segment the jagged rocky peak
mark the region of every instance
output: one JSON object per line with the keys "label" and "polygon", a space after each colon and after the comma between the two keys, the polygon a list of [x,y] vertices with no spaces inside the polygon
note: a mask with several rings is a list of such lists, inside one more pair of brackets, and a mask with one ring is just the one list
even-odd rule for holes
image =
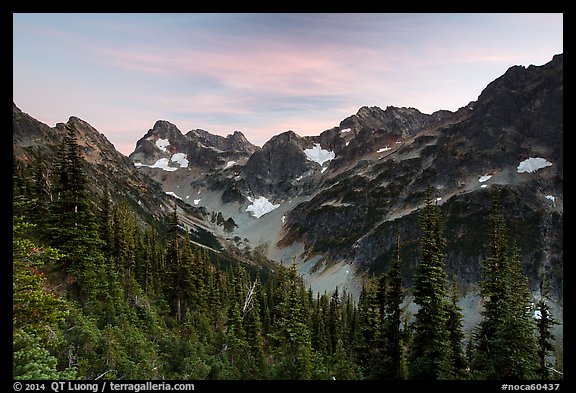
{"label": "jagged rocky peak", "polygon": [[181,131],[179,130],[177,126],[170,122],[165,120],[158,120],[156,122],[151,130],[149,130],[147,136],[154,135],[160,137],[169,138],[170,136],[174,136],[178,137],[182,135]]}
{"label": "jagged rocky peak", "polygon": [[40,141],[52,141],[59,138],[59,134],[47,125],[40,122],[18,108],[14,102],[13,104],[13,133],[14,149],[19,148],[22,146],[38,146]]}
{"label": "jagged rocky peak", "polygon": [[306,164],[306,157],[304,152],[305,140],[294,132],[290,130],[277,135],[273,137],[265,143],[263,147],[252,155],[246,164],[245,172],[249,177],[254,176],[257,178],[278,178],[286,175],[293,176],[297,176],[308,168]]}
{"label": "jagged rocky peak", "polygon": [[[541,100],[543,96],[563,92],[563,86],[564,58],[562,54],[554,56],[552,60],[545,64],[540,66],[531,65],[527,67],[517,65],[511,67],[500,77],[489,83],[479,96],[475,111],[481,111],[485,106],[496,107],[490,109],[498,109],[499,104],[508,104],[501,110],[504,112],[510,109],[510,103],[505,102],[512,95],[520,97],[525,96],[525,100],[531,100],[534,92],[537,96],[536,99]],[[526,110],[539,108],[535,107],[533,108],[522,108]],[[501,100],[496,102],[491,102],[495,99]],[[524,103],[521,101],[516,107]]]}
{"label": "jagged rocky peak", "polygon": [[556,55],[551,61],[541,66],[514,66],[509,68],[506,73],[492,82],[482,91],[475,104],[468,124],[466,136],[479,149],[488,151],[497,147],[510,159],[519,154],[531,154],[556,161],[561,174],[563,167],[563,56]]}
{"label": "jagged rocky peak", "polygon": [[185,144],[187,139],[174,123],[164,120],[157,120],[152,129],[149,130],[143,139],[155,144],[157,149],[166,152],[171,150],[170,147],[176,148],[179,145]]}
{"label": "jagged rocky peak", "polygon": [[433,116],[425,114],[414,108],[388,106],[385,110],[375,106],[371,107],[364,106],[359,109],[357,113],[343,120],[340,124],[340,129],[350,129],[356,132],[359,132],[364,129],[388,133],[395,136],[405,138],[413,135],[436,120],[438,116]]}
{"label": "jagged rocky peak", "polygon": [[231,152],[233,151],[251,154],[259,148],[248,141],[242,132],[236,131],[232,134],[230,134],[225,137],[218,135],[216,135],[201,129],[190,130],[185,136],[192,141],[197,141],[208,147],[214,147],[220,150]]}
{"label": "jagged rocky peak", "polygon": [[268,148],[272,148],[280,145],[284,145],[290,143],[297,143],[302,141],[302,137],[301,137],[291,130],[288,130],[272,137],[269,141],[267,141],[263,147],[264,149]]}
{"label": "jagged rocky peak", "polygon": [[129,157],[136,162],[149,163],[150,160],[156,160],[160,158],[167,157],[177,151],[180,151],[182,146],[186,143],[186,138],[177,127],[176,125],[165,120],[158,120],[150,130],[137,142],[135,150]]}
{"label": "jagged rocky peak", "polygon": [[259,147],[249,142],[241,131],[234,131],[234,133],[226,137],[227,144],[228,150],[244,151],[250,154],[254,153]]}

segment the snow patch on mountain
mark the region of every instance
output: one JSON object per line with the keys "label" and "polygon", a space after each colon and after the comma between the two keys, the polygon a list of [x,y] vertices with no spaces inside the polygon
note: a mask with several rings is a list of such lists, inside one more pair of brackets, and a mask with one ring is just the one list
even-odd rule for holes
{"label": "snow patch on mountain", "polygon": [[185,153],[176,153],[171,157],[171,161],[174,162],[178,163],[182,169],[183,168],[188,167],[189,162]]}
{"label": "snow patch on mountain", "polygon": [[322,165],[326,162],[333,160],[335,157],[335,152],[323,149],[322,149],[320,144],[316,143],[313,148],[309,149],[304,149],[304,152],[308,160],[315,162]]}
{"label": "snow patch on mountain", "polygon": [[517,170],[518,173],[528,172],[531,173],[548,166],[552,166],[552,163],[543,158],[539,157],[533,158],[532,157],[523,161],[518,165]]}
{"label": "snow patch on mountain", "polygon": [[170,144],[169,140],[168,139],[164,139],[160,138],[156,141],[156,146],[161,150],[165,152],[167,152],[167,148]]}
{"label": "snow patch on mountain", "polygon": [[248,197],[249,201],[253,203],[246,208],[246,211],[251,212],[254,217],[259,218],[265,214],[270,212],[279,207],[281,204],[273,204],[265,197],[260,197],[256,199],[252,198],[253,197]]}
{"label": "snow patch on mountain", "polygon": [[144,167],[144,166],[152,168],[157,168],[161,169],[165,171],[175,171],[179,168],[173,167],[168,164],[173,163],[179,164],[180,168],[184,168],[188,167],[189,162],[185,153],[174,153],[170,159],[166,158],[162,158],[157,160],[154,164],[150,165],[142,164],[144,163],[134,162],[135,167]]}
{"label": "snow patch on mountain", "polygon": [[165,192],[166,194],[174,197],[178,199],[182,200],[182,198],[178,196],[178,195],[173,192],[167,191],[169,192]]}
{"label": "snow patch on mountain", "polygon": [[179,168],[171,167],[169,165],[169,159],[167,158],[162,158],[157,160],[154,164],[150,165],[148,165],[140,163],[133,163],[138,167],[146,166],[152,168],[158,168],[167,171],[174,171],[178,169]]}
{"label": "snow patch on mountain", "polygon": [[227,169],[235,165],[236,163],[236,161],[228,161],[224,168],[225,169]]}

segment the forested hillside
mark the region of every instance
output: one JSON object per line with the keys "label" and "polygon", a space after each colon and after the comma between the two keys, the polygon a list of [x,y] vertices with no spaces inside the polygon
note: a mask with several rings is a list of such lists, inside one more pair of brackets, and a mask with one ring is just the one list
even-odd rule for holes
{"label": "forested hillside", "polygon": [[[484,300],[483,319],[469,338],[463,334],[458,285],[445,272],[446,243],[443,218],[432,187],[427,188],[425,206],[420,213],[420,236],[417,240],[396,238],[394,255],[384,272],[367,280],[357,302],[346,292],[316,293],[305,287],[292,261],[285,261],[273,271],[223,260],[221,256],[193,243],[178,219],[176,208],[162,223],[140,221],[128,203],[88,193],[86,167],[74,128],[69,126],[48,179],[32,165],[14,160],[13,181],[13,379],[114,379],[137,380],[166,379],[511,379],[548,379],[561,377],[561,356],[554,352],[550,332],[553,323],[545,295],[535,303],[520,265],[520,250],[508,241],[507,224],[500,211],[498,187],[494,188],[486,259],[482,263],[481,294]],[[408,241],[418,241],[420,257],[411,289],[404,288],[400,277],[402,244]],[[412,295],[418,312],[408,319],[403,298]]]}

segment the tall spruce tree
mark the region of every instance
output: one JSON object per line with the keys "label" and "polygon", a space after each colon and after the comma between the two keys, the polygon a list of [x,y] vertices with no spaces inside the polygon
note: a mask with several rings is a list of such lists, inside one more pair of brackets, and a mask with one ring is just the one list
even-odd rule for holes
{"label": "tall spruce tree", "polygon": [[80,284],[76,289],[93,298],[97,292],[102,290],[99,280],[102,275],[104,257],[101,252],[102,244],[93,204],[89,197],[87,186],[87,179],[85,169],[85,162],[80,150],[75,129],[66,125],[67,130],[59,151],[57,166],[58,182],[56,190],[56,198],[50,206],[50,215],[47,226],[49,242],[50,246],[58,248],[64,254],[60,261],[62,267]]}
{"label": "tall spruce tree", "polygon": [[401,319],[401,304],[403,300],[402,285],[402,279],[400,271],[401,265],[400,253],[401,249],[400,234],[398,229],[396,235],[396,239],[393,256],[390,268],[386,274],[388,285],[386,289],[386,294],[384,306],[384,310],[386,314],[386,318],[384,322],[384,335],[386,342],[386,351],[388,361],[386,367],[387,373],[387,377],[393,379],[401,379],[402,375],[402,342]]}
{"label": "tall spruce tree", "polygon": [[164,288],[171,303],[174,316],[179,322],[183,322],[184,312],[183,306],[184,298],[184,276],[185,272],[182,265],[180,247],[181,243],[179,229],[179,222],[177,212],[177,205],[175,204],[169,220],[169,242],[166,248],[166,253],[165,257],[166,263],[165,275],[167,280]]}
{"label": "tall spruce tree", "polygon": [[292,264],[286,271],[285,281],[281,288],[285,290],[277,309],[279,319],[271,335],[277,343],[275,368],[274,377],[278,379],[298,379],[307,380],[312,378],[313,354],[310,331],[307,321],[306,299],[307,295],[300,277],[297,275],[296,265]]}
{"label": "tall spruce tree", "polygon": [[497,379],[498,373],[497,367],[498,359],[494,356],[497,351],[494,347],[496,343],[496,337],[502,326],[504,316],[508,313],[506,302],[506,289],[504,280],[508,261],[508,235],[506,225],[502,213],[499,193],[493,192],[492,197],[492,206],[489,219],[487,257],[481,263],[482,280],[480,284],[480,293],[482,297],[484,308],[482,312],[483,319],[475,329],[473,342],[474,346],[471,366],[474,378],[481,379]]}
{"label": "tall spruce tree", "polygon": [[467,359],[464,350],[464,335],[462,325],[463,316],[461,307],[457,304],[459,299],[459,294],[456,279],[452,275],[449,291],[449,301],[447,311],[448,318],[447,321],[447,328],[449,336],[450,348],[449,357],[447,361],[448,369],[443,377],[445,379],[453,379],[458,380],[469,379],[470,376],[468,370],[469,368]]}
{"label": "tall spruce tree", "polygon": [[370,276],[365,282],[360,293],[358,303],[358,330],[355,339],[355,351],[360,368],[365,378],[370,379],[376,379],[380,372],[377,362],[379,349],[378,342],[380,331],[380,309],[377,299],[377,280],[374,276]]}
{"label": "tall spruce tree", "polygon": [[538,378],[537,370],[539,365],[536,329],[532,316],[532,311],[530,305],[532,297],[528,285],[528,280],[522,270],[520,249],[513,244],[511,251],[506,280],[507,291],[506,296],[507,311],[504,317],[503,324],[496,337],[497,344],[495,348],[498,360],[498,379],[519,379],[524,380]]}
{"label": "tall spruce tree", "polygon": [[492,210],[490,214],[488,256],[482,263],[483,280],[480,284],[480,293],[484,302],[483,318],[475,330],[473,353],[471,367],[474,379],[528,379],[537,377],[538,360],[535,325],[531,319],[529,307],[531,296],[526,276],[522,272],[520,249],[509,245],[508,230],[502,212],[499,192],[492,194]]}
{"label": "tall spruce tree", "polygon": [[409,376],[413,379],[440,379],[445,371],[449,354],[449,336],[446,327],[447,320],[446,289],[446,274],[444,270],[444,263],[446,242],[444,236],[442,216],[439,208],[434,202],[432,187],[427,187],[425,203],[420,219],[421,228],[423,235],[420,240],[421,248],[421,256],[417,266],[414,284],[414,301],[419,307],[415,316],[413,341],[410,355]]}

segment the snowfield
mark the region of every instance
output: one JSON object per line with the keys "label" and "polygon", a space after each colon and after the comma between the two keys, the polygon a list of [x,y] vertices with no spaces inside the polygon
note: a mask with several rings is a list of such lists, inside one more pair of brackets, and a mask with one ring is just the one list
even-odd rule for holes
{"label": "snowfield", "polygon": [[179,164],[181,166],[180,167],[184,168],[188,167],[189,162],[185,153],[175,153],[171,158],[170,160]]}
{"label": "snowfield", "polygon": [[151,168],[158,168],[167,171],[174,171],[178,169],[178,168],[168,166],[170,160],[166,158],[162,158],[157,160],[154,164],[150,165],[140,164],[142,163],[137,163],[137,166],[147,166]]}
{"label": "snowfield", "polygon": [[280,204],[273,205],[266,197],[260,197],[255,200],[248,196],[249,201],[253,203],[247,207],[245,211],[251,212],[254,217],[259,218],[265,214],[270,212],[279,207]]}
{"label": "snowfield", "polygon": [[534,172],[539,169],[552,165],[552,163],[540,157],[534,158],[529,158],[523,161],[518,165],[517,170],[518,173],[528,172],[530,173]]}
{"label": "snowfield", "polygon": [[167,148],[170,144],[169,140],[168,139],[164,139],[160,138],[156,141],[156,146],[161,150],[165,152],[167,152]]}
{"label": "snowfield", "polygon": [[170,162],[178,164],[180,168],[184,168],[188,167],[189,162],[185,153],[174,153],[170,159],[166,158],[162,158],[157,160],[154,164],[150,165],[143,164],[138,162],[134,162],[135,167],[142,167],[144,166],[152,168],[157,168],[161,169],[165,171],[175,171],[179,168],[169,166]]}
{"label": "snowfield", "polygon": [[304,149],[304,153],[306,154],[307,159],[311,161],[316,162],[322,166],[326,162],[333,160],[335,157],[335,152],[322,149],[320,144],[316,143],[313,148],[309,149]]}

